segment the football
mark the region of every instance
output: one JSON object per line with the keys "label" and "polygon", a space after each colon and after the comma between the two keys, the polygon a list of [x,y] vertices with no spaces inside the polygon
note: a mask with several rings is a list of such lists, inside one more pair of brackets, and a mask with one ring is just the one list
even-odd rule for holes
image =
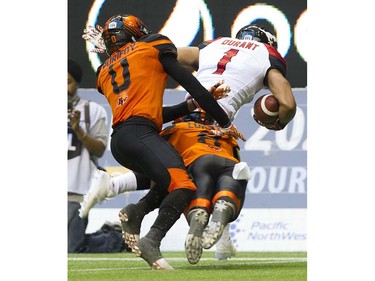
{"label": "football", "polygon": [[275,122],[278,118],[279,103],[273,94],[267,94],[260,96],[255,102],[253,108],[254,114],[258,120],[265,124],[271,124]]}

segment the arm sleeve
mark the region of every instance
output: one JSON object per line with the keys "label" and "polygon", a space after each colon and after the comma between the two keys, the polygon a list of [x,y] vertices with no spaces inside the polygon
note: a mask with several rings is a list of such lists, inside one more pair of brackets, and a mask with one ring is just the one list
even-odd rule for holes
{"label": "arm sleeve", "polygon": [[267,45],[269,44],[264,44],[266,47],[269,53],[269,57],[270,65],[272,65],[268,68],[267,73],[263,82],[264,85],[268,87],[268,81],[267,77],[268,73],[271,69],[275,69],[279,70],[284,77],[286,77],[287,67],[287,63],[285,59],[280,55],[274,47]]}
{"label": "arm sleeve", "polygon": [[188,110],[187,102],[185,101],[181,103],[173,106],[164,106],[163,109],[163,123],[166,123],[174,120],[187,114],[190,113],[189,108]]}
{"label": "arm sleeve", "polygon": [[203,109],[218,122],[221,127],[228,127],[231,123],[227,115],[214,98],[199,82],[192,73],[191,73],[178,63],[176,57],[166,54],[162,54],[159,59],[163,66],[165,71],[169,75],[178,83],[189,92],[192,97],[197,101],[202,109]]}
{"label": "arm sleeve", "polygon": [[100,94],[104,95],[102,90],[98,83],[98,80],[99,74],[102,68],[102,65],[101,65],[97,68],[96,75],[96,88]]}

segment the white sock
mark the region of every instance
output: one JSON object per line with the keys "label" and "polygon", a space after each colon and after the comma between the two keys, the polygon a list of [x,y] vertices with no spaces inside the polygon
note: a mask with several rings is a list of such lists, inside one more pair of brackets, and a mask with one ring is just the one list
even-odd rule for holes
{"label": "white sock", "polygon": [[110,190],[116,195],[129,191],[133,191],[137,189],[137,183],[135,175],[132,171],[130,171],[125,173],[118,176],[111,177],[111,179]]}

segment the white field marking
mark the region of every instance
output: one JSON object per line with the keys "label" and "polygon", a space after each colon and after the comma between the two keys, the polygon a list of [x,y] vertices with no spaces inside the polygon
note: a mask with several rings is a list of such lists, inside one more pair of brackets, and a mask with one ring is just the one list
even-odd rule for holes
{"label": "white field marking", "polygon": [[[151,269],[151,268],[145,265],[145,267],[140,267],[122,268],[95,268],[85,269],[81,269],[67,270],[70,272],[86,272],[103,271],[113,271],[118,270],[116,271],[133,270],[144,270]],[[176,268],[175,266],[174,268]]]}
{"label": "white field marking", "polygon": [[[285,261],[298,262],[302,262],[307,261],[307,258],[292,258],[294,257],[288,258],[279,257],[263,258],[238,258],[234,257],[229,259],[229,260],[238,261]],[[110,260],[115,261],[143,261],[142,259],[138,257],[130,258],[131,257],[125,258],[94,258],[96,257],[84,258],[82,257],[76,258],[71,257],[67,259],[70,261],[106,261]],[[169,261],[184,261],[187,259],[185,258],[165,258]],[[204,261],[214,261],[212,260],[218,261],[216,258],[202,258],[199,260]]]}
{"label": "white field marking", "polygon": [[[302,262],[306,262],[308,258],[231,258],[230,261],[252,261],[252,264],[267,264],[279,263]],[[67,270],[70,272],[83,272],[104,271],[111,271],[118,270],[116,271],[136,270],[140,270],[151,269],[146,265],[143,267],[136,267],[114,268],[99,268],[81,269]],[[102,260],[124,260],[133,261],[137,258],[69,258],[69,260],[79,260],[84,261],[91,260],[95,261]],[[207,261],[214,260],[218,262],[218,265],[222,266],[228,261],[220,261],[214,258],[202,258],[201,261]],[[186,258],[169,258],[168,261],[186,261]],[[173,266],[174,269],[184,268],[187,266]],[[247,264],[249,263],[240,262],[239,264]],[[139,261],[145,262],[140,259]],[[229,263],[232,265],[234,263]],[[230,264],[225,264],[228,265]]]}

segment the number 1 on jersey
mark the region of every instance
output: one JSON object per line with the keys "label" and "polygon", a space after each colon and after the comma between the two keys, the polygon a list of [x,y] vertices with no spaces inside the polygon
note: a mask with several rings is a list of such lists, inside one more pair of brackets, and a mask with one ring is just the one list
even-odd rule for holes
{"label": "number 1 on jersey", "polygon": [[236,56],[239,51],[240,50],[233,49],[228,50],[230,51],[225,52],[225,54],[220,60],[217,65],[217,68],[215,72],[213,72],[213,74],[217,74],[221,75],[225,70],[226,69],[226,65],[231,61],[232,57]]}

